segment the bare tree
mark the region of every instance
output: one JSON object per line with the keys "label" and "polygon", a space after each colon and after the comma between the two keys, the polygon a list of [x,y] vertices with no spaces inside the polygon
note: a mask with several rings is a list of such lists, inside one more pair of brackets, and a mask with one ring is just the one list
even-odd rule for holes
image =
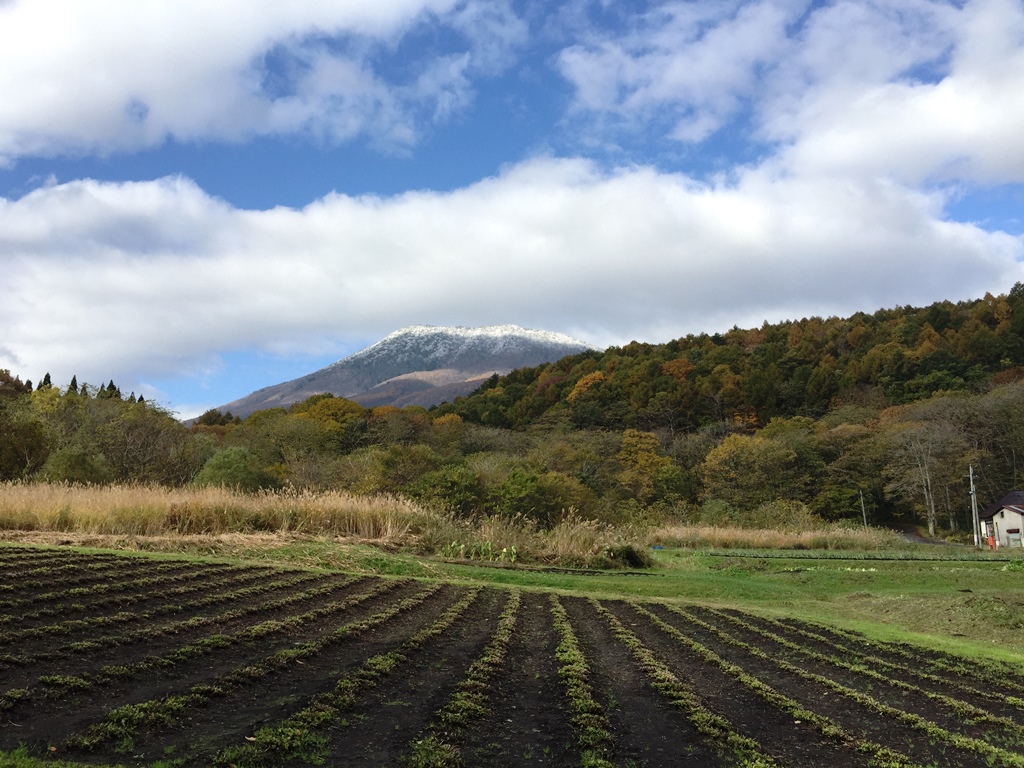
{"label": "bare tree", "polygon": [[914,421],[895,423],[884,435],[888,450],[888,459],[884,471],[887,481],[885,487],[886,494],[909,501],[917,498],[923,509],[930,537],[936,536],[938,518],[936,500],[936,491],[949,474],[951,467],[959,463],[956,459],[963,454],[963,445],[954,426],[946,421],[937,420],[933,421]]}

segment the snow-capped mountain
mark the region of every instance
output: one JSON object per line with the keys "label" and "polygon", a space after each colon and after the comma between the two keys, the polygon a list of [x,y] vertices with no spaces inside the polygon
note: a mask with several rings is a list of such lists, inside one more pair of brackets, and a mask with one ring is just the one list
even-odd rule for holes
{"label": "snow-capped mountain", "polygon": [[316,394],[327,392],[353,400],[367,406],[390,405],[420,405],[428,407],[470,392],[495,373],[506,373],[517,368],[535,366],[591,349],[589,344],[562,334],[524,329],[511,324],[476,328],[428,326],[412,326],[398,331],[365,349],[315,372],[291,381],[267,387],[220,407],[221,411],[244,417],[257,410],[287,406]]}

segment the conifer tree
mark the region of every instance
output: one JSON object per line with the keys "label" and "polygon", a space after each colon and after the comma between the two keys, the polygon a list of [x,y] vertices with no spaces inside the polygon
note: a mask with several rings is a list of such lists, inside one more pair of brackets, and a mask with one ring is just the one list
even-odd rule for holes
{"label": "conifer tree", "polygon": [[69,385],[68,390],[70,392],[78,393],[79,389],[77,381],[77,376],[73,375],[72,379]]}

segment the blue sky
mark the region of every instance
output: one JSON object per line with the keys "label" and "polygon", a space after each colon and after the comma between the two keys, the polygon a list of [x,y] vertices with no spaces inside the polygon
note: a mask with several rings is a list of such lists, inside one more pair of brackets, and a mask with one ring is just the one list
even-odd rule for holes
{"label": "blue sky", "polygon": [[1018,0],[834,0],[698,0],[623,4],[597,0],[295,0],[291,2],[170,0],[0,0],[0,366],[34,380],[49,370],[56,382],[113,380],[188,416],[327,364],[409,324],[518,325],[571,334],[597,345],[664,341],[692,332],[1005,292],[1024,275],[1024,4]]}

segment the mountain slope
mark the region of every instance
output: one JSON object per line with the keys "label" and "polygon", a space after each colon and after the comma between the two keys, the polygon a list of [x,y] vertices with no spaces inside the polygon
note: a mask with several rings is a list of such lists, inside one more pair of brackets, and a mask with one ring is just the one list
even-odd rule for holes
{"label": "mountain slope", "polygon": [[539,365],[590,349],[590,345],[562,334],[524,329],[512,324],[477,328],[426,326],[413,326],[400,330],[359,352],[303,377],[261,389],[223,406],[219,410],[243,417],[262,409],[287,406],[316,394],[327,392],[354,400],[368,406],[389,405],[433,405],[473,391],[483,380],[495,373],[506,373],[517,368]]}
{"label": "mountain slope", "polygon": [[647,431],[696,432],[701,426],[726,421],[745,430],[768,424],[773,418],[799,416],[818,418],[839,405],[879,408],[925,400],[938,392],[976,392],[995,384],[1024,379],[1024,284],[1018,282],[1008,294],[960,302],[941,301],[919,308],[908,306],[840,317],[813,317],[712,334],[693,334],[662,344],[632,343],[581,359],[564,359],[530,370],[516,371],[482,388],[480,392],[441,409],[469,421],[504,428],[525,428],[538,421],[550,424],[560,419],[577,428],[613,430],[635,428]]}

